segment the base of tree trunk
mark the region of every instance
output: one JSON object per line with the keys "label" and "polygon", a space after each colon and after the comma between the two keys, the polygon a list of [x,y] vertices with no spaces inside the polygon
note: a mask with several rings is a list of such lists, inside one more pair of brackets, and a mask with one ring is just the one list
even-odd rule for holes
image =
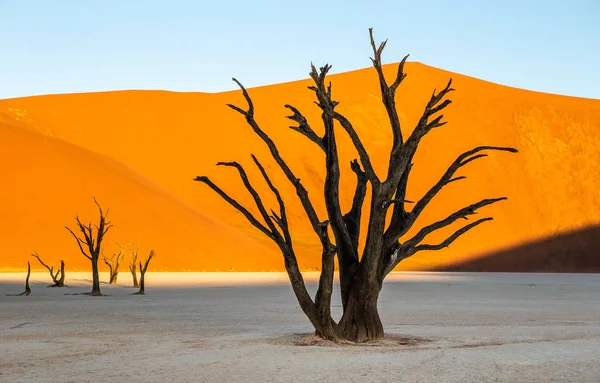
{"label": "base of tree trunk", "polygon": [[365,298],[359,294],[355,295],[351,294],[349,298],[342,318],[338,326],[338,331],[343,338],[350,341],[359,343],[371,341],[379,340],[384,338],[384,332],[383,325],[379,316],[377,305],[377,297]]}
{"label": "base of tree trunk", "polygon": [[323,339],[337,343],[345,343],[346,339],[339,333],[337,324],[332,321],[326,325],[322,325],[317,329],[315,331],[315,335]]}
{"label": "base of tree trunk", "polygon": [[383,326],[380,321],[378,316],[373,316],[369,317],[368,316],[358,319],[348,320],[341,326],[339,331],[342,337],[347,340],[358,343],[380,340],[384,338],[384,333]]}
{"label": "base of tree trunk", "polygon": [[56,284],[51,285],[47,286],[48,288],[63,287],[69,287],[69,286],[64,284],[60,285]]}

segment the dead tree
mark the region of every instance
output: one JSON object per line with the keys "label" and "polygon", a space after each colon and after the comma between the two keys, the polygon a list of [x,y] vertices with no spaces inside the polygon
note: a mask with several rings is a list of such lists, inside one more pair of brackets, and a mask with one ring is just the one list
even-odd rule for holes
{"label": "dead tree", "polygon": [[121,247],[119,253],[113,254],[110,258],[103,255],[103,260],[105,264],[109,267],[109,284],[115,284],[117,283],[119,268],[125,256],[123,249]]}
{"label": "dead tree", "polygon": [[54,284],[47,287],[68,287],[64,284],[65,276],[65,270],[64,272],[65,265],[63,260],[60,260],[60,268],[54,272],[53,266],[49,266],[43,262],[37,252],[32,253],[34,254],[30,254],[35,258],[37,258],[41,265],[45,267],[49,272],[51,277]]}
{"label": "dead tree", "polygon": [[145,274],[148,268],[149,264],[151,260],[154,256],[155,254],[154,250],[151,250],[143,265],[142,266],[142,262],[139,263],[140,279],[140,288],[138,292],[134,293],[134,295],[144,295],[145,293]]}
{"label": "dead tree", "polygon": [[137,246],[132,243],[129,243],[121,248],[128,252],[131,260],[129,264],[129,270],[132,276],[133,285],[132,287],[136,288],[140,287],[138,282],[136,269],[139,252],[139,246]]}
{"label": "dead tree", "polygon": [[17,294],[7,294],[7,296],[27,296],[31,294],[31,291],[29,283],[30,275],[30,262],[28,262],[28,269],[26,278],[25,283],[25,290],[23,293]]}
{"label": "dead tree", "polygon": [[[407,238],[407,234],[430,201],[447,185],[466,178],[455,175],[458,170],[473,161],[487,156],[489,151],[517,152],[515,148],[488,146],[480,146],[459,155],[437,182],[408,210],[407,186],[414,156],[421,139],[430,132],[446,124],[440,112],[452,102],[446,97],[452,90],[452,80],[439,92],[433,92],[411,134],[404,140],[395,101],[396,91],[406,76],[404,68],[408,55],[399,63],[395,79],[389,84],[383,73],[381,57],[386,41],[377,46],[369,29],[374,57],[370,59],[378,75],[382,103],[386,110],[393,137],[387,173],[383,179],[375,171],[368,153],[350,120],[335,109],[339,102],[332,99],[332,85],[325,80],[331,65],[324,65],[319,71],[312,65],[310,76],[315,84],[308,87],[315,94],[324,130],[323,136],[317,133],[298,109],[290,105],[284,105],[293,114],[287,117],[298,125],[290,127],[312,141],[325,158],[326,177],[324,183],[324,196],[327,218],[323,218],[317,213],[306,189],[282,157],[276,145],[255,119],[253,102],[246,89],[234,78],[248,105],[247,110],[231,104],[227,105],[242,115],[249,126],[267,146],[273,158],[293,186],[311,225],[322,246],[322,265],[318,289],[314,300],[309,295],[298,267],[283,199],[257,158],[252,155],[252,159],[278,202],[278,212],[266,208],[243,168],[238,162],[221,162],[217,165],[236,168],[245,187],[252,197],[260,214],[259,219],[205,176],[194,178],[205,184],[246,217],[251,224],[275,242],[283,254],[284,262],[294,292],[302,309],[314,327],[317,335],[330,340],[361,342],[383,338],[384,332],[377,307],[378,297],[385,277],[403,260],[420,251],[442,250],[468,231],[492,218],[480,218],[458,229],[440,243],[423,243],[427,235],[475,214],[481,208],[505,199],[505,197],[485,199],[460,209],[439,221],[424,226],[413,236]],[[341,209],[339,196],[340,168],[335,132],[341,128],[349,136],[359,157],[349,165],[356,176],[356,187],[351,208],[345,212]],[[334,258],[337,254],[343,313],[338,323],[333,320],[330,307],[334,272]],[[359,254],[359,241],[361,229],[361,216],[368,186],[370,184],[370,197],[364,250]]]}
{"label": "dead tree", "polygon": [[83,255],[90,260],[92,268],[92,290],[90,294],[92,296],[101,296],[98,263],[102,242],[107,232],[113,225],[105,219],[109,213],[108,208],[105,214],[100,205],[94,197],[94,201],[98,208],[100,216],[98,225],[92,225],[91,221],[87,226],[81,222],[78,216],[75,217],[76,222],[80,232],[83,236],[83,239],[75,234],[73,230],[66,226],[65,227],[72,235],[75,239],[80,250]]}

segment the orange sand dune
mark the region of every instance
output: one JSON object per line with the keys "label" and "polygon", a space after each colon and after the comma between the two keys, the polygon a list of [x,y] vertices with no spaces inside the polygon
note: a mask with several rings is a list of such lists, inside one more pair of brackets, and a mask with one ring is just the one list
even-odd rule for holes
{"label": "orange sand dune", "polygon": [[[121,186],[119,190],[104,186],[105,195],[94,193],[112,208],[115,231],[113,238],[121,240],[144,232],[144,246],[153,246],[166,255],[159,265],[164,270],[261,269],[284,267],[274,248],[236,212],[201,184],[191,181],[196,175],[207,174],[249,207],[251,201],[232,169],[214,167],[215,162],[236,160],[247,166],[250,174],[270,203],[275,204],[251,164],[249,153],[255,153],[265,164],[290,205],[292,225],[303,268],[318,267],[319,248],[290,186],[241,116],[226,107],[226,103],[244,104],[240,91],[215,94],[150,91],[113,92],[43,96],[0,101],[0,111],[8,121],[16,119],[20,127],[10,131],[35,131],[39,146],[33,147],[34,139],[1,144],[16,150],[2,153],[2,166],[27,158],[38,166],[10,165],[27,183],[9,182],[0,202],[3,212],[0,268],[18,267],[34,248],[51,253],[62,253],[71,260],[78,256],[61,230],[64,223],[71,223],[73,213],[93,214],[91,199],[96,183],[76,178],[72,174],[102,174]],[[482,198],[506,195],[509,199],[480,212],[493,215],[496,221],[482,225],[444,251],[420,254],[402,263],[399,269],[422,269],[451,264],[496,250],[600,222],[600,173],[597,169],[600,152],[600,101],[539,93],[502,86],[415,63],[407,63],[408,76],[400,88],[397,101],[405,136],[413,129],[433,89],[443,87],[451,76],[454,80],[453,103],[445,113],[448,124],[426,136],[417,155],[407,198],[413,201],[421,196],[459,153],[479,145],[512,145],[520,150],[519,155],[497,153],[469,165],[461,173],[469,178],[446,187],[421,218],[422,225]],[[283,155],[306,186],[322,213],[323,155],[316,146],[289,128],[285,102],[300,108],[320,132],[318,108],[313,104],[312,92],[306,89],[308,80],[249,89],[255,103],[257,120],[278,144]],[[385,170],[392,136],[381,104],[376,74],[371,68],[332,76],[334,98],[340,101],[339,109],[353,122],[381,175]],[[40,177],[40,163],[64,175],[52,182],[62,192],[40,192],[32,177]],[[354,184],[352,173],[346,167],[342,182],[343,205],[350,206]],[[42,136],[52,143],[54,156],[73,156],[53,165],[42,156]],[[356,156],[349,141],[340,129],[341,156],[345,164]],[[135,170],[117,179],[115,174],[118,163],[89,152],[102,153]],[[102,158],[95,171],[89,171],[81,158]],[[161,198],[138,185],[143,178],[157,190],[162,190]],[[33,224],[42,226],[44,234],[23,231]],[[15,234],[4,227],[18,226],[23,234],[15,241]],[[395,73],[395,66],[384,67],[390,79]],[[170,219],[152,219],[159,212]],[[18,200],[22,210],[16,211],[14,199]],[[220,232],[213,228],[214,221],[222,228]],[[150,203],[151,198],[160,199],[161,203]],[[59,238],[45,233],[61,233]],[[133,201],[140,205],[135,211]]]}
{"label": "orange sand dune", "polygon": [[[4,123],[0,123],[0,171],[3,176],[3,186],[0,192],[2,216],[0,223],[2,242],[0,265],[1,270],[21,269],[28,255],[36,250],[46,262],[57,264],[59,259],[65,259],[68,269],[74,270],[89,269],[89,262],[79,252],[73,239],[63,225],[76,229],[74,217],[77,213],[84,223],[91,221],[97,223],[98,211],[93,202],[92,195],[105,207],[110,207],[108,219],[115,224],[106,235],[106,255],[117,250],[116,242],[123,244],[131,240],[141,245],[142,257],[153,247],[158,252],[153,269],[210,270],[236,267],[244,263],[245,250],[264,255],[256,260],[258,267],[268,270],[278,259],[277,254],[232,227],[206,215],[178,197],[142,177],[134,171],[105,155],[100,155],[59,140]],[[220,243],[228,243],[229,248],[238,248],[236,252],[222,253]],[[30,258],[34,269],[40,269],[37,260]],[[174,261],[182,253],[185,264]],[[211,237],[213,241],[200,241],[205,237]]]}

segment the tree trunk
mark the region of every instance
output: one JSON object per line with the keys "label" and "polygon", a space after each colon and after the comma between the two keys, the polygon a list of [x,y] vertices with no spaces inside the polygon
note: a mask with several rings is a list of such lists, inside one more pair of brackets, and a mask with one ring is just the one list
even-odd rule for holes
{"label": "tree trunk", "polygon": [[91,295],[94,296],[98,296],[102,295],[100,289],[99,269],[98,268],[98,256],[93,256],[91,261],[92,267],[92,277],[93,281]]}
{"label": "tree trunk", "polygon": [[118,275],[118,271],[112,271],[111,269],[110,275],[109,284],[116,284],[117,282]]}
{"label": "tree trunk", "polygon": [[130,265],[130,271],[132,275],[133,285],[134,288],[138,288],[140,287],[138,282],[136,270],[134,265],[132,268]]}
{"label": "tree trunk", "polygon": [[323,252],[322,259],[322,269],[318,289],[315,300],[315,322],[318,324],[315,327],[316,335],[328,340],[339,342],[343,340],[337,329],[337,325],[331,317],[331,297],[333,289],[335,247],[327,245]]}
{"label": "tree trunk", "polygon": [[145,294],[145,276],[144,274],[146,273],[141,273],[140,282],[140,288],[138,292],[138,294]]}
{"label": "tree trunk", "polygon": [[65,287],[64,283],[65,277],[65,264],[63,260],[61,260],[60,263],[60,277],[59,279],[54,281],[56,287]]}
{"label": "tree trunk", "polygon": [[377,304],[380,289],[380,285],[365,283],[367,280],[356,280],[348,296],[348,300],[344,308],[344,313],[338,327],[340,333],[346,340],[357,342],[363,342],[381,339],[384,337],[384,330],[379,316]]}
{"label": "tree trunk", "polygon": [[28,261],[28,270],[26,278],[25,293],[23,294],[27,295],[30,295],[31,291],[29,283],[30,275],[30,264]]}
{"label": "tree trunk", "polygon": [[145,295],[145,271],[143,267],[141,262],[139,263],[140,277],[140,284],[139,291],[135,293],[133,294],[135,295]]}

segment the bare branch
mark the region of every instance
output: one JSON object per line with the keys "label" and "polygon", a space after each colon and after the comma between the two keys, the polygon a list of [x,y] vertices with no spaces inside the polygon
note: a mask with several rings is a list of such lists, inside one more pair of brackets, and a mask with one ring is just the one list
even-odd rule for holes
{"label": "bare branch", "polygon": [[326,209],[335,238],[338,255],[341,259],[345,258],[358,259],[357,248],[353,246],[353,241],[341,211],[339,196],[339,188],[340,174],[337,144],[335,136],[334,123],[334,109],[337,103],[331,100],[331,84],[325,89],[325,78],[330,66],[326,65],[320,68],[319,74],[313,64],[311,65],[311,76],[315,82],[315,86],[310,88],[316,93],[318,104],[322,111],[321,116],[325,130],[324,142],[326,150],[325,152],[326,156],[325,161],[326,173],[324,187]]}
{"label": "bare branch", "polygon": [[311,223],[315,232],[319,234],[319,227],[320,221],[314,208],[308,196],[308,192],[301,183],[299,179],[295,175],[281,156],[275,144],[269,136],[262,130],[254,119],[252,102],[245,88],[235,78],[234,80],[240,87],[250,107],[248,112],[243,111],[244,114],[248,123],[253,130],[265,143],[269,149],[272,156],[296,190],[296,192]]}
{"label": "bare branch", "polygon": [[451,87],[452,79],[449,79],[449,82],[443,90],[436,94],[434,90],[432,95],[426,106],[417,126],[411,135],[410,139],[412,138],[417,140],[417,142],[431,130],[434,128],[442,126],[446,124],[446,122],[441,122],[443,115],[436,117],[433,121],[429,122],[429,118],[433,115],[439,112],[451,104],[452,101],[448,99],[443,101],[441,104],[437,105],[449,92],[455,91]]}
{"label": "bare branch", "polygon": [[447,247],[459,237],[468,231],[481,223],[493,220],[493,217],[487,217],[478,220],[465,226],[458,230],[445,240],[438,244],[434,245],[422,244],[415,247],[415,252],[419,251],[430,250],[440,250]]}
{"label": "bare branch", "polygon": [[[265,143],[269,149],[272,156],[294,187],[309,220],[315,232],[319,237],[325,249],[331,246],[326,229],[320,220],[309,198],[308,193],[300,181],[295,175],[281,156],[274,142],[260,127],[254,119],[253,112],[253,107],[249,95],[241,83],[235,81],[240,87],[249,105],[249,111],[244,111],[240,108],[229,105],[232,109],[236,110],[244,115],[248,124],[253,130]],[[295,294],[302,309],[314,325],[318,326],[316,317],[315,304],[308,293],[293,250],[286,242],[282,244],[278,244],[284,256],[285,267],[289,277]],[[206,183],[209,180],[204,177],[195,179]],[[212,190],[216,190],[214,184]],[[231,197],[227,197],[232,201]]]}
{"label": "bare branch", "polygon": [[273,193],[276,197],[280,209],[280,213],[279,217],[275,212],[272,212],[273,217],[275,217],[276,222],[282,230],[285,242],[290,246],[292,246],[292,239],[289,230],[288,224],[287,215],[284,202],[277,188],[273,184],[261,163],[258,160],[252,153],[251,157],[258,168],[267,184]]}
{"label": "bare branch", "polygon": [[252,119],[254,115],[254,108],[253,103],[246,89],[242,85],[236,78],[232,78],[233,81],[241,88],[242,92],[243,95],[248,105],[248,110],[246,111],[238,107],[231,104],[227,104],[228,106],[242,114],[248,119]]}
{"label": "bare branch", "polygon": [[82,244],[86,244],[86,242],[79,238],[69,227],[65,226],[65,227],[72,235],[76,240],[80,250],[83,255],[91,261],[92,260],[91,255],[86,254],[82,246]]}
{"label": "bare branch", "polygon": [[[396,90],[404,79],[405,79],[407,75],[404,71],[404,66],[409,56],[410,55],[406,55],[401,61],[398,66],[397,75],[396,79],[392,85],[390,87],[391,92],[395,92]],[[392,94],[395,95],[395,93]]]}
{"label": "bare branch", "polygon": [[373,65],[378,75],[379,79],[382,101],[386,109],[393,134],[393,138],[392,149],[390,159],[390,168],[388,171],[388,177],[389,179],[393,171],[392,166],[399,160],[399,156],[403,140],[400,122],[395,103],[395,95],[397,89],[406,76],[404,72],[404,66],[409,56],[405,56],[399,64],[395,81],[389,87],[386,81],[383,73],[381,56],[387,40],[381,43],[377,49],[373,35],[373,29],[369,27],[370,40],[374,55],[374,59],[372,58]]}
{"label": "bare branch", "polygon": [[323,138],[318,136],[310,126],[305,118],[298,109],[286,103],[285,107],[291,110],[294,114],[291,116],[287,116],[287,118],[298,123],[298,126],[290,126],[290,128],[304,135],[310,140],[315,143],[324,151],[326,150]]}
{"label": "bare branch", "polygon": [[40,263],[43,266],[47,269],[54,283],[55,284],[49,287],[64,287],[64,261],[60,260],[60,267],[54,273],[54,267],[48,265],[44,263],[38,254],[39,253],[35,252],[30,255],[37,259]]}
{"label": "bare branch", "polygon": [[206,176],[197,176],[194,180],[205,184],[218,194],[227,202],[243,214],[251,224],[257,228],[266,235],[270,238],[275,241],[276,240],[274,234],[266,227],[261,223],[245,208],[234,199],[232,198],[220,188],[215,184]]}
{"label": "bare branch", "polygon": [[485,199],[461,209],[442,220],[422,228],[414,237],[406,241],[401,245],[404,250],[409,250],[416,247],[427,235],[435,231],[452,224],[459,219],[468,219],[469,214],[470,215],[476,214],[476,211],[482,207],[507,199],[506,197],[499,197],[501,198]]}
{"label": "bare branch", "polygon": [[366,174],[371,183],[377,184],[381,183],[373,168],[367,151],[366,150],[354,128],[348,119],[339,113],[334,111],[334,119],[338,121],[350,137],[359,155],[360,160]]}
{"label": "bare branch", "polygon": [[391,199],[391,200],[383,202],[382,205],[382,209],[384,209],[390,206],[390,205],[404,203],[414,203],[414,201],[403,199]]}
{"label": "bare branch", "polygon": [[82,240],[78,237],[77,237],[81,242],[87,246],[91,246],[89,251],[93,251],[94,245],[94,240],[92,234],[92,230],[91,223],[87,224],[89,225],[84,225],[81,221],[77,215],[75,219],[78,226],[83,235],[85,240]]}
{"label": "bare branch", "polygon": [[221,166],[235,167],[238,171],[244,185],[248,191],[252,196],[259,211],[270,230],[276,241],[282,241],[283,239],[277,228],[275,226],[269,216],[259,195],[256,191],[251,184],[245,171],[239,163],[235,162],[220,162],[216,165]]}
{"label": "bare branch", "polygon": [[40,257],[37,253],[38,252],[35,252],[31,254],[31,256],[37,259],[39,259],[38,260],[42,266],[43,266],[49,271],[52,276],[53,274],[53,266],[51,267],[46,264],[42,261]]}
{"label": "bare branch", "polygon": [[[392,245],[403,235],[410,229],[425,208],[434,197],[441,191],[443,187],[452,182],[467,178],[463,176],[453,177],[457,170],[476,159],[486,157],[488,154],[477,154],[483,151],[500,151],[516,153],[516,149],[507,147],[481,146],[465,152],[458,156],[438,181],[416,204],[406,218],[402,220],[396,218],[395,211],[386,234],[386,242],[388,246]],[[403,185],[399,185],[399,190],[406,190],[405,182]]]}
{"label": "bare branch", "polygon": [[[343,218],[350,235],[354,247],[358,249],[358,241],[360,234],[360,223],[363,203],[366,196],[367,184],[367,177],[365,172],[361,169],[357,160],[356,159],[351,162],[351,168],[356,175],[357,179],[356,189],[354,194],[352,206],[349,212],[345,214]],[[357,257],[355,261],[359,261]]]}
{"label": "bare branch", "polygon": [[[112,226],[113,225],[105,220],[109,212],[108,208],[105,214],[102,209],[102,208],[94,196],[94,201],[98,208],[100,217],[99,225],[96,226],[96,232],[95,249],[93,242],[90,245],[90,249],[94,248],[95,253],[99,254],[103,238]],[[90,224],[88,228],[91,238],[92,236],[92,229]]]}
{"label": "bare branch", "polygon": [[418,216],[432,199],[436,196],[443,187],[449,183],[457,180],[467,178],[462,176],[453,179],[453,177],[457,170],[476,159],[486,157],[486,154],[482,154],[474,156],[474,154],[487,150],[503,151],[507,152],[516,153],[517,149],[506,147],[481,146],[465,152],[458,156],[456,160],[452,163],[440,179],[419,201],[411,213],[414,217],[415,220]]}

